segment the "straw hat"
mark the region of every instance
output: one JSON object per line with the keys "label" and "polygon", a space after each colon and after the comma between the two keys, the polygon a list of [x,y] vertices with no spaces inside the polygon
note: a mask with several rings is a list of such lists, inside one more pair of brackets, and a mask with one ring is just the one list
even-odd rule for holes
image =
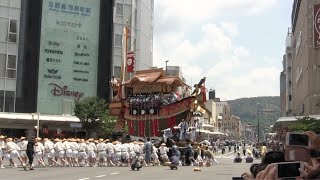
{"label": "straw hat", "polygon": [[20,139],[23,140],[27,138],[22,136]]}
{"label": "straw hat", "polygon": [[6,136],[0,135],[0,139],[4,139],[5,137]]}
{"label": "straw hat", "polygon": [[108,139],[106,139],[105,142],[110,142],[110,140]]}
{"label": "straw hat", "polygon": [[166,146],[166,144],[164,143],[162,143],[161,146]]}

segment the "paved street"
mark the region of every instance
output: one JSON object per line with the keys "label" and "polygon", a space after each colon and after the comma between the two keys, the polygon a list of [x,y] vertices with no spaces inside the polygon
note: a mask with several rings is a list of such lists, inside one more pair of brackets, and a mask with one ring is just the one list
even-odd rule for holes
{"label": "paved street", "polygon": [[220,165],[215,165],[211,167],[202,167],[200,172],[194,172],[193,169],[195,167],[185,166],[179,167],[178,171],[174,170],[169,170],[168,167],[163,166],[159,167],[144,167],[139,171],[133,171],[128,167],[100,167],[92,168],[88,167],[70,168],[65,167],[61,168],[38,168],[33,171],[25,171],[21,168],[12,168],[0,169],[0,180],[58,180],[90,180],[109,179],[126,180],[129,178],[134,180],[137,179],[168,180],[186,179],[203,180],[215,179],[220,180],[230,180],[234,176],[239,176],[245,171],[249,171],[250,166],[251,164],[244,163],[236,164],[232,163],[234,155],[233,153],[228,154],[216,156]]}

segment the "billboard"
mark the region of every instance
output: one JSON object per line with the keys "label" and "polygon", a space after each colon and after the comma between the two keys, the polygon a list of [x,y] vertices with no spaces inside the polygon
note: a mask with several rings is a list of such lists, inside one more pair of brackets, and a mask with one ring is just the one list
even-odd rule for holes
{"label": "billboard", "polygon": [[71,114],[73,111],[73,107],[76,101],[83,99],[85,97],[96,96],[97,90],[98,45],[99,35],[100,0],[43,0],[42,11],[41,33],[39,61],[38,86],[37,111],[46,114]]}
{"label": "billboard", "polygon": [[316,48],[320,47],[320,4],[316,4],[318,5],[314,5],[314,26],[313,30],[314,38],[314,48]]}

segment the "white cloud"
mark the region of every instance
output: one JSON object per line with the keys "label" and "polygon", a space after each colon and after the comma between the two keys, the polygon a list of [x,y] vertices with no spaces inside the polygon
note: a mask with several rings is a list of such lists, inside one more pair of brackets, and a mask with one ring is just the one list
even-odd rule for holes
{"label": "white cloud", "polygon": [[238,27],[236,23],[228,22],[223,22],[222,21],[221,26],[230,36],[237,36],[238,34]]}
{"label": "white cloud", "polygon": [[267,9],[271,8],[278,0],[196,0],[198,1],[190,0],[155,0],[155,12],[154,17],[155,31],[155,35],[162,35],[173,30],[180,31],[184,31],[192,27],[196,23],[206,23],[213,20],[219,20],[226,17],[232,17],[236,18],[240,16],[248,16],[258,14],[262,12]]}
{"label": "white cloud", "polygon": [[[206,0],[191,1],[187,0],[157,0],[156,5],[160,11],[155,12],[160,14],[158,21],[159,24],[155,23],[154,50],[154,65],[160,67],[164,67],[166,59],[170,59],[168,65],[178,66],[182,67],[183,74],[189,84],[198,82],[203,76],[207,76],[207,88],[215,88],[218,96],[224,99],[231,99],[245,97],[268,95],[278,95],[279,93],[277,88],[280,70],[277,65],[271,62],[279,62],[275,57],[259,57],[262,59],[256,59],[254,55],[250,52],[249,48],[243,45],[235,43],[235,38],[239,35],[238,24],[232,21],[226,21],[218,23],[212,23],[211,18],[220,16],[229,12],[233,14],[238,12],[246,15],[259,13],[273,5],[276,0],[229,0],[225,1],[215,0],[212,1]],[[261,61],[266,62],[267,66],[262,65],[257,62]],[[195,28],[194,24],[202,24]],[[187,29],[193,29],[191,33]],[[196,32],[198,34],[191,34]]]}

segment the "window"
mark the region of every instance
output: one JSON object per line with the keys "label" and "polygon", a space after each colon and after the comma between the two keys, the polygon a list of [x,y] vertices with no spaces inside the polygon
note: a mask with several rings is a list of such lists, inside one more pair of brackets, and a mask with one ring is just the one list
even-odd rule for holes
{"label": "window", "polygon": [[5,71],[6,67],[5,69],[6,65],[6,54],[0,54],[0,78],[5,77]]}
{"label": "window", "polygon": [[8,59],[7,68],[10,69],[16,69],[16,56],[14,55],[8,55]]}
{"label": "window", "polygon": [[121,47],[122,45],[122,35],[116,34],[115,35],[115,41],[114,46],[117,47]]}
{"label": "window", "polygon": [[117,66],[115,66],[114,69],[114,77],[116,78],[120,78],[121,71],[121,67]]}
{"label": "window", "polygon": [[17,34],[15,34],[9,33],[9,42],[17,42]]}
{"label": "window", "polygon": [[10,33],[17,33],[17,21],[15,20],[10,20]]}
{"label": "window", "polygon": [[2,18],[0,18],[0,40],[1,42],[5,42],[7,41],[8,33],[8,26],[9,22],[8,24],[8,19]]}
{"label": "window", "polygon": [[7,69],[7,78],[16,78],[16,70]]}
{"label": "window", "polygon": [[123,4],[119,3],[116,3],[116,15],[123,16]]}

